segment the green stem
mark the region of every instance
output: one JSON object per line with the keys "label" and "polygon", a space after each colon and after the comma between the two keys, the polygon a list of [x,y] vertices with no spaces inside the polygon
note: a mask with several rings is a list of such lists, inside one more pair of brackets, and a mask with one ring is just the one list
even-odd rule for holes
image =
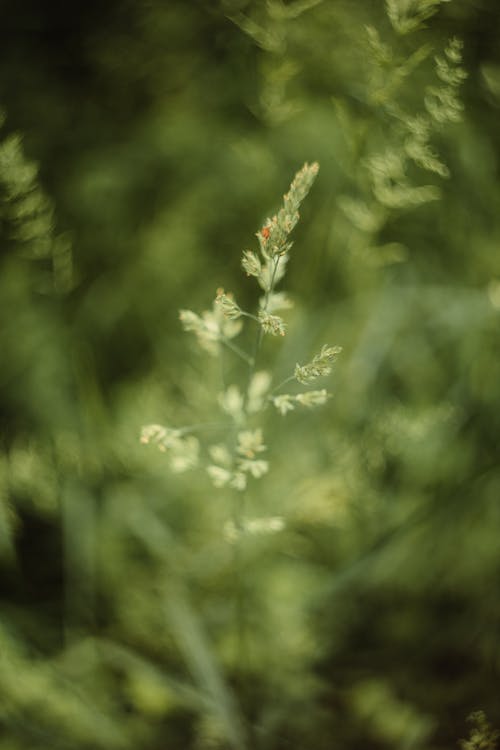
{"label": "green stem", "polygon": [[[245,390],[244,403],[244,411],[246,410],[248,399],[249,388],[256,369],[256,364],[261,346],[263,335],[263,330],[259,320],[253,316],[258,323],[257,337],[256,338],[252,360],[252,362],[249,367],[247,382],[247,386]],[[273,292],[274,288],[275,279],[279,262],[279,255],[274,260],[274,265],[269,286],[265,293],[264,304],[262,308],[261,308],[263,312],[267,312],[270,294]]]}
{"label": "green stem", "polygon": [[295,376],[291,375],[285,379],[272,389],[268,395],[269,397],[273,395],[274,393],[283,387],[283,386],[292,381],[295,380]]}
{"label": "green stem", "polygon": [[242,359],[251,367],[253,363],[253,358],[251,357],[239,347],[231,342],[230,340],[222,336],[219,340],[238,356]]}
{"label": "green stem", "polygon": [[[250,695],[245,677],[246,672],[249,667],[249,649],[248,632],[246,626],[246,604],[245,579],[244,575],[245,569],[243,557],[244,547],[240,547],[242,539],[238,539],[235,544],[234,559],[236,594],[235,606],[237,651],[240,668],[239,681],[239,687],[243,704],[250,701]],[[257,316],[246,314],[258,323],[258,328],[254,348],[253,356],[248,358],[249,369],[244,398],[243,411],[246,415],[250,385],[255,372],[257,359],[262,343],[263,331]],[[242,533],[245,510],[245,497],[247,490],[242,493],[236,493],[234,508],[234,521],[236,529]],[[279,261],[279,257],[274,260],[274,266],[269,287],[266,291],[264,300],[263,311],[267,311],[270,295],[274,288],[276,274]]]}
{"label": "green stem", "polygon": [[259,318],[250,313],[240,310],[242,316],[248,317],[258,323],[260,323]]}
{"label": "green stem", "polygon": [[222,429],[226,430],[228,427],[228,422],[206,422],[186,426],[178,429],[179,433],[184,434],[201,430],[206,429]]}

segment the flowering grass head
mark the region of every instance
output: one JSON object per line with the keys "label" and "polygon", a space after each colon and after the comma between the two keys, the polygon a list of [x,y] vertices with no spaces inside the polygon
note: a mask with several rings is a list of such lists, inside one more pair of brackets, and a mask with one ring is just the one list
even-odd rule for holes
{"label": "flowering grass head", "polygon": [[[260,289],[255,310],[247,311],[238,304],[233,293],[218,288],[212,308],[199,314],[188,309],[180,310],[180,319],[184,330],[194,334],[201,348],[213,355],[219,354],[223,346],[245,363],[247,370],[240,382],[227,384],[213,400],[225,419],[219,426],[226,434],[224,440],[203,445],[191,433],[191,428],[169,428],[154,424],[143,428],[141,442],[152,443],[169,456],[171,468],[179,472],[197,466],[204,469],[214,487],[244,491],[249,481],[261,479],[270,470],[262,428],[257,422],[259,415],[269,408],[275,408],[283,417],[298,406],[309,408],[320,406],[327,402],[329,395],[326,389],[308,390],[292,393],[280,393],[283,386],[292,381],[307,387],[317,379],[330,374],[334,363],[341,350],[338,346],[325,346],[308,364],[300,365],[283,381],[274,386],[271,373],[257,368],[263,336],[282,337],[288,332],[287,324],[281,313],[291,307],[291,301],[285,293],[275,289],[285,276],[292,246],[290,236],[298,221],[300,205],[310,191],[319,169],[317,162],[304,165],[295,176],[279,210],[267,220],[257,233],[258,250],[244,250],[240,264],[247,275],[255,279]],[[255,327],[256,338],[253,352],[248,352],[234,341],[246,324]],[[200,431],[205,427],[197,424]]]}

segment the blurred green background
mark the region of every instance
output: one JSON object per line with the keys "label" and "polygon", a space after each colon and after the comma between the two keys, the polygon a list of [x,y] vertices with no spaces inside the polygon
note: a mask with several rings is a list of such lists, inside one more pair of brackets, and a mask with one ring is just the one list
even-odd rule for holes
{"label": "blurred green background", "polygon": [[[467,733],[466,716],[478,707],[500,725],[500,343],[500,213],[499,209],[500,9],[495,0],[393,0],[292,0],[158,0],[73,3],[5,0],[2,4],[0,100],[6,118],[0,136],[0,410],[0,750],[236,748],[283,750],[453,749]],[[162,455],[139,444],[140,427],[151,422],[179,426],[214,417],[219,370],[179,327],[178,308],[207,309],[221,285],[249,305],[255,290],[240,269],[240,258],[304,161],[322,165],[315,185],[304,205],[284,286],[295,302],[286,339],[265,346],[279,380],[327,343],[343,346],[327,406],[311,413],[265,416],[271,469],[245,500],[248,516],[283,516],[286,529],[230,543],[224,534],[234,498],[210,485],[203,471],[173,476]],[[408,159],[408,136],[399,114],[426,117],[426,102],[439,84],[434,59],[455,35],[463,41],[462,118],[430,128],[429,145],[450,173],[445,177]]]}

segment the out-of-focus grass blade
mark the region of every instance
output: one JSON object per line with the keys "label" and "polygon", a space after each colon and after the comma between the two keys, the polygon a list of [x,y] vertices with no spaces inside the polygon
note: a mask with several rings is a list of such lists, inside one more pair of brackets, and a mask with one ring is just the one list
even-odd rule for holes
{"label": "out-of-focus grass blade", "polygon": [[133,518],[128,519],[132,530],[158,558],[164,559],[168,569],[168,579],[164,587],[162,604],[167,622],[179,648],[193,677],[201,689],[205,692],[209,709],[219,721],[229,742],[237,750],[244,750],[246,744],[242,720],[233,697],[217,664],[200,619],[192,606],[179,574],[179,562],[182,557],[182,552],[173,537],[163,523],[142,507],[140,514],[140,522],[135,524]]}

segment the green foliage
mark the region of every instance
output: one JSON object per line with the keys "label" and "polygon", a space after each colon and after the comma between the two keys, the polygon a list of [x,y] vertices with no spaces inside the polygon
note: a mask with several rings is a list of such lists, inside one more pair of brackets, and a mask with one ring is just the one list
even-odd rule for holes
{"label": "green foliage", "polygon": [[432,16],[437,10],[442,2],[448,2],[451,0],[386,0],[387,13],[393,27],[398,34],[405,34],[417,30],[423,26],[423,22]]}
{"label": "green foliage", "polygon": [[[499,624],[498,579],[500,361],[498,344],[499,274],[498,6],[492,2],[361,2],[224,0],[214,3],[89,3],[73,6],[69,24],[58,5],[21,0],[5,9],[0,84],[6,117],[0,141],[0,589],[0,748],[7,750],[118,748],[220,750],[453,748],[463,734],[464,719],[476,705],[484,708],[463,747],[494,747],[498,713]],[[277,198],[298,164],[308,164],[280,205]]]}
{"label": "green foliage", "polygon": [[[53,209],[50,201],[44,193],[37,180],[37,167],[24,156],[21,138],[17,133],[4,137],[0,144],[0,190],[2,235],[4,242],[22,257],[30,260],[49,261],[52,273],[48,280],[49,287],[59,291],[67,291],[71,283],[71,257],[68,241],[61,237],[54,239],[53,226]],[[4,119],[0,114],[0,126]]]}
{"label": "green foliage", "polygon": [[472,726],[469,739],[460,741],[461,750],[495,750],[500,734],[497,730],[494,730],[487,720],[483,711],[478,711],[473,713],[468,717],[468,721]]}

